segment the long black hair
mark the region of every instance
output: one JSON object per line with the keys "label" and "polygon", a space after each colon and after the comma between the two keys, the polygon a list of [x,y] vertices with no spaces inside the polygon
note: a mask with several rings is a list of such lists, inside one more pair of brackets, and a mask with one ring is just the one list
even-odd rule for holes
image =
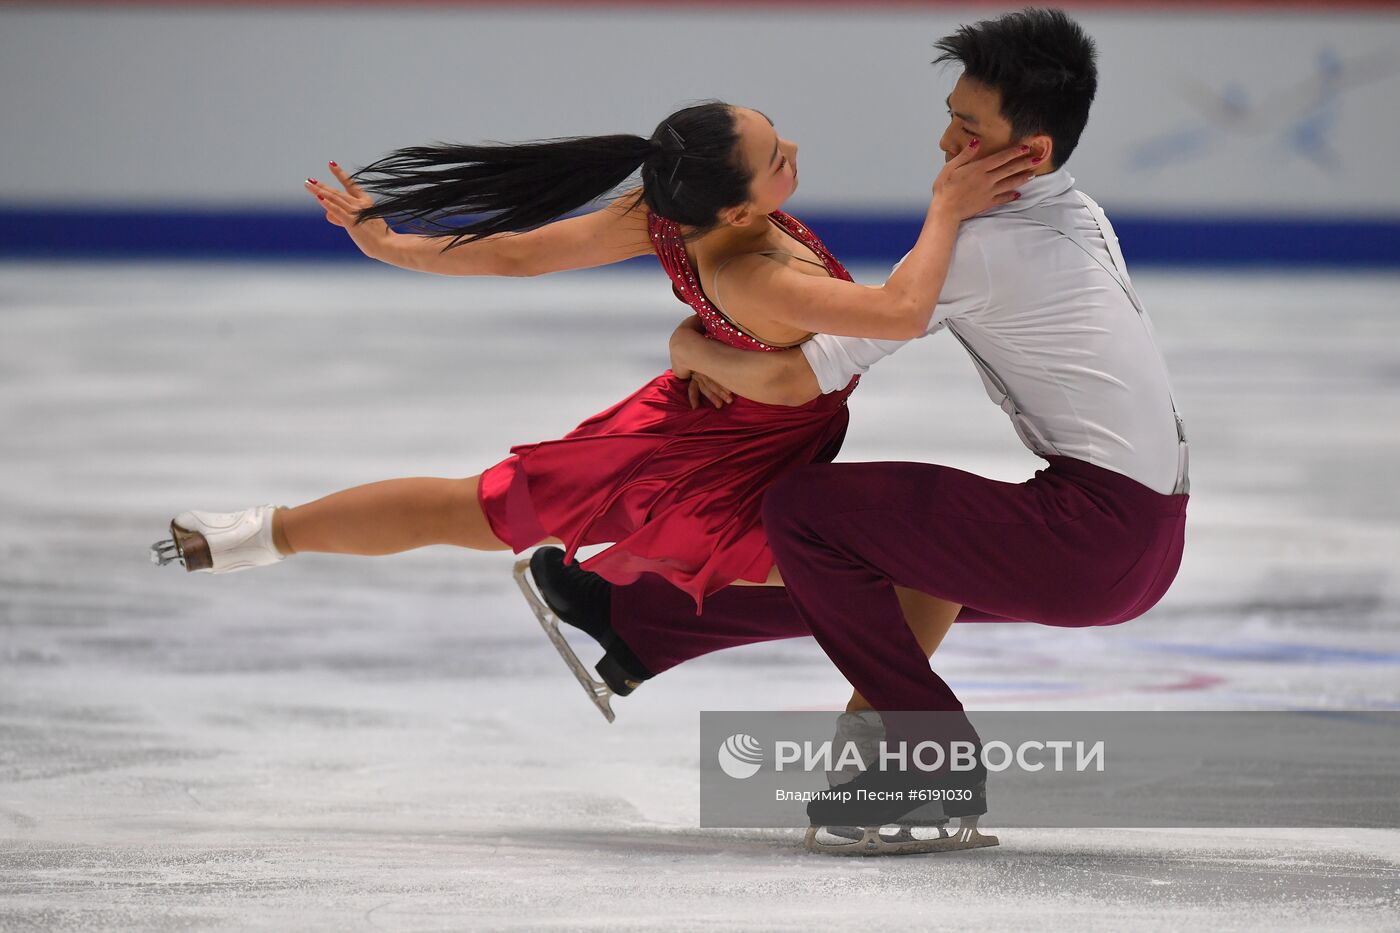
{"label": "long black hair", "polygon": [[1057,169],[1071,156],[1084,130],[1097,87],[1096,45],[1076,22],[1059,9],[1028,8],[961,28],[934,43],[940,53],[933,64],[954,61],[963,64],[965,76],[1000,92],[1002,116],[1010,123],[1013,140],[1044,132],[1053,139],[1052,166]]}
{"label": "long black hair", "polygon": [[376,217],[409,225],[424,235],[451,239],[444,250],[495,234],[528,230],[562,217],[612,191],[640,169],[643,200],[652,212],[702,233],[718,225],[718,212],[748,200],[751,175],[738,150],[738,132],[733,107],[718,100],[680,109],[661,122],[651,136],[617,135],[553,139],[519,144],[463,145],[440,144],[400,149],[356,172],[353,179],[380,198],[357,216],[356,224]]}

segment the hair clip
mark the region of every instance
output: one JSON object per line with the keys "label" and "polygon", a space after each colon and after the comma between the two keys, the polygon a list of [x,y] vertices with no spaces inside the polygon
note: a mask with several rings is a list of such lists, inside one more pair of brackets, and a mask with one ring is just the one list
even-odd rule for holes
{"label": "hair clip", "polygon": [[668,123],[664,126],[675,141],[678,147],[682,150],[684,149],[685,142],[683,137]]}

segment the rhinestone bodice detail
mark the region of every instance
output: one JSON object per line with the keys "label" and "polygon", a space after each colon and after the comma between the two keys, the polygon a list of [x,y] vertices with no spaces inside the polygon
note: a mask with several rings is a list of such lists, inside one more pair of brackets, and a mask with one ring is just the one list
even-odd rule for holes
{"label": "rhinestone bodice detail", "polygon": [[[648,229],[658,259],[671,279],[676,297],[695,311],[705,327],[707,336],[739,349],[772,352],[789,348],[767,344],[743,332],[708,299],[689,260],[679,224],[652,213],[648,219]],[[796,219],[780,211],[774,211],[769,216],[778,226],[810,249],[822,263],[832,278],[852,281],[852,277],[812,231]]]}

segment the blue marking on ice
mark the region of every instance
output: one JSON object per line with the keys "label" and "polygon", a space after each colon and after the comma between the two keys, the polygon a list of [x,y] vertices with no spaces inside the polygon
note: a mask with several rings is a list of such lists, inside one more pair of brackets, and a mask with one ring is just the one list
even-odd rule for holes
{"label": "blue marking on ice", "polygon": [[1273,642],[1218,643],[1214,644],[1137,641],[1134,646],[1162,653],[1226,660],[1293,663],[1309,663],[1324,662],[1370,664],[1400,664],[1400,652],[1335,647],[1322,645]]}

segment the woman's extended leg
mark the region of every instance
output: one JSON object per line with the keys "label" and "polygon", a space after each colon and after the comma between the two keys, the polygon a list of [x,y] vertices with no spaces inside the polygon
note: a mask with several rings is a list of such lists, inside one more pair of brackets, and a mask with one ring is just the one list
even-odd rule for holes
{"label": "woman's extended leg", "polygon": [[[320,552],[367,555],[384,555],[436,544],[445,544],[480,550],[510,550],[510,546],[496,536],[477,502],[478,475],[462,479],[417,477],[381,481],[344,490],[297,507],[277,510],[273,519],[273,539],[280,553]],[[540,543],[559,543],[554,538]]]}

